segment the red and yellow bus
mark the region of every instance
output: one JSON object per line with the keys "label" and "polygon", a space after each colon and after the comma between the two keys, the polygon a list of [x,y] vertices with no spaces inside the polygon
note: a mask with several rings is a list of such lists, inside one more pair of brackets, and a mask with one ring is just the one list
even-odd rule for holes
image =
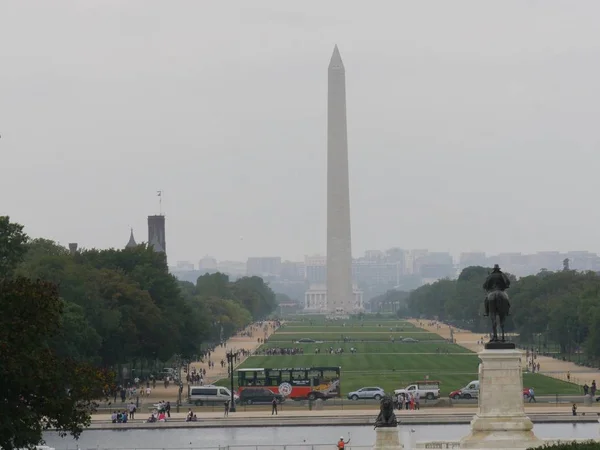
{"label": "red and yellow bus", "polygon": [[340,382],[341,376],[341,367],[311,367],[309,368],[250,368],[238,369],[238,396],[245,388],[259,387],[266,388],[287,398],[296,400],[305,399],[327,399],[341,396]]}

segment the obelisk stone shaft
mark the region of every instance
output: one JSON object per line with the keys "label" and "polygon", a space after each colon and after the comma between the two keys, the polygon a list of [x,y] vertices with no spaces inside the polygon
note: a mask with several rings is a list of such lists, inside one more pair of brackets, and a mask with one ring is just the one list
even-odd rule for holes
{"label": "obelisk stone shaft", "polygon": [[327,303],[329,311],[335,311],[339,308],[348,313],[355,309],[352,285],[352,264],[348,156],[346,110],[345,69],[339,51],[336,45],[328,69],[328,105],[327,178]]}

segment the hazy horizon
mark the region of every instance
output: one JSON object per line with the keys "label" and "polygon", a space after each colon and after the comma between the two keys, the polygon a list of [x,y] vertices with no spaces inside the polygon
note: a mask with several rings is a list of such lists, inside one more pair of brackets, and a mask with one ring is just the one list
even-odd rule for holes
{"label": "hazy horizon", "polygon": [[147,241],[146,216],[158,213],[157,191],[162,189],[169,262],[196,261],[207,254],[222,260],[245,260],[250,256],[277,256],[298,261],[305,255],[326,254],[326,110],[327,68],[335,43],[339,47],[346,71],[353,256],[360,256],[365,250],[395,247],[452,252],[484,251],[488,253],[587,250],[600,253],[596,229],[600,215],[594,206],[600,138],[596,131],[600,110],[600,30],[597,25],[600,3],[592,1],[457,1],[405,2],[309,1],[297,4],[261,0],[253,2],[104,0],[36,2],[10,0],[0,3],[0,152],[2,163],[0,214],[25,225],[27,234],[90,248],[124,247],[133,226],[137,242]]}

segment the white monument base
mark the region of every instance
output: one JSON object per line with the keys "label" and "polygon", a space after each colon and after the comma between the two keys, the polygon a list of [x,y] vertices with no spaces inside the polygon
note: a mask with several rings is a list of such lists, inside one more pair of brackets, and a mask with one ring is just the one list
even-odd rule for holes
{"label": "white monument base", "polygon": [[521,352],[514,349],[485,349],[479,353],[480,360],[479,373],[480,388],[479,393],[479,409],[471,423],[472,432],[461,440],[461,448],[470,449],[525,449],[544,445],[543,441],[536,437],[532,431],[533,423],[524,413],[523,396],[523,385],[521,367]]}
{"label": "white monument base", "polygon": [[404,446],[400,443],[399,430],[397,427],[380,427],[376,429],[376,441],[373,450],[402,450]]}

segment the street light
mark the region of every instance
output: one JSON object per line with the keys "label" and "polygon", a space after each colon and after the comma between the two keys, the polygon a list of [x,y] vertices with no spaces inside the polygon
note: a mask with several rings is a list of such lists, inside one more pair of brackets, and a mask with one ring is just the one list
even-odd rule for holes
{"label": "street light", "polygon": [[229,412],[236,412],[235,402],[234,395],[234,364],[237,359],[237,354],[231,350],[225,354],[227,359],[230,377],[230,388],[231,392],[230,407]]}

